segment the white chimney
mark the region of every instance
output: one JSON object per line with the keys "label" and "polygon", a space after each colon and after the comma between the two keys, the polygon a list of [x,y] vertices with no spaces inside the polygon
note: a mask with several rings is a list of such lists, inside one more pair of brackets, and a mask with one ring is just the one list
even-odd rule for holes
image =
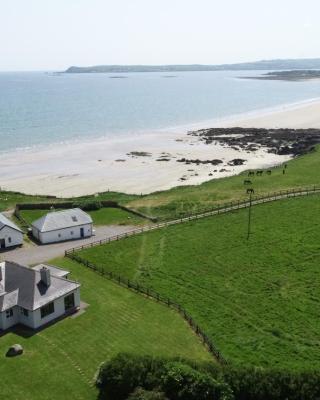
{"label": "white chimney", "polygon": [[50,270],[48,268],[42,267],[40,271],[41,279],[41,280],[48,288],[51,284],[51,277]]}

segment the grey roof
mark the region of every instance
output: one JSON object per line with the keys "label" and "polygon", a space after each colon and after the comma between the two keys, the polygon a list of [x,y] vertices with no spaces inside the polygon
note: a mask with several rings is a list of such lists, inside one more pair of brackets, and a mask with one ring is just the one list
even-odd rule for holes
{"label": "grey roof", "polygon": [[91,224],[92,220],[91,216],[79,208],[70,209],[54,212],[50,212],[44,216],[37,220],[32,223],[32,226],[41,232],[47,232],[87,224]]}
{"label": "grey roof", "polygon": [[[15,305],[17,305],[29,310],[35,310],[52,301],[77,289],[80,285],[79,283],[59,277],[51,275],[51,282],[50,286],[46,286],[41,280],[40,272],[31,268],[7,261],[1,264],[0,267],[2,266],[2,273],[4,293],[0,294],[0,312]],[[12,293],[16,291],[16,295]]]}
{"label": "grey roof", "polygon": [[69,273],[69,271],[61,269],[61,268],[52,265],[46,264],[40,264],[33,267],[33,269],[37,271],[40,271],[43,267],[49,269],[51,274],[51,276],[62,277],[66,277]]}
{"label": "grey roof", "polygon": [[22,233],[22,230],[10,220],[2,214],[0,212],[0,230],[5,226],[9,227]]}

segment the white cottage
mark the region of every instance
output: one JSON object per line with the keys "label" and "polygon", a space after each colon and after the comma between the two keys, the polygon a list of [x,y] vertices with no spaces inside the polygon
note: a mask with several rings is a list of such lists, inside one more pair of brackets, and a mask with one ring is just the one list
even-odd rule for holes
{"label": "white cottage", "polygon": [[66,314],[72,313],[80,307],[80,284],[58,275],[66,276],[68,272],[59,269],[55,267],[42,265],[33,269],[11,262],[4,262],[0,264],[0,330],[5,330],[17,324],[22,324],[33,329],[36,329]]}
{"label": "white cottage", "polygon": [[0,250],[5,249],[11,247],[22,245],[23,241],[23,233],[21,229],[17,226],[10,220],[0,213]]}
{"label": "white cottage", "polygon": [[32,234],[40,243],[44,244],[90,237],[93,233],[93,222],[91,216],[78,208],[71,209],[54,212],[49,213],[32,223]]}

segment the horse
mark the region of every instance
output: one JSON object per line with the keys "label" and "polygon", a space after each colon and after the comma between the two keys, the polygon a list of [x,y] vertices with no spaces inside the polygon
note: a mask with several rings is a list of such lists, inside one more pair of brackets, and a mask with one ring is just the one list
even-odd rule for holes
{"label": "horse", "polygon": [[257,176],[261,176],[263,174],[263,170],[258,170],[256,173]]}
{"label": "horse", "polygon": [[249,171],[248,174],[248,176],[254,176],[255,175],[254,171]]}
{"label": "horse", "polygon": [[271,175],[272,173],[271,169],[270,171],[269,169],[267,172],[268,175]]}
{"label": "horse", "polygon": [[243,184],[244,182],[244,185],[251,185],[252,183],[252,181],[250,180],[244,180]]}

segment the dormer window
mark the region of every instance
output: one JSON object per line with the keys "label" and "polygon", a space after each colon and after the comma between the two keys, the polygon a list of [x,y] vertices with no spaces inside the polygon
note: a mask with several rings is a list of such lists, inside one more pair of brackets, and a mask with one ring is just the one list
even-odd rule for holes
{"label": "dormer window", "polygon": [[72,220],[73,222],[77,222],[78,221],[76,216],[72,216]]}

